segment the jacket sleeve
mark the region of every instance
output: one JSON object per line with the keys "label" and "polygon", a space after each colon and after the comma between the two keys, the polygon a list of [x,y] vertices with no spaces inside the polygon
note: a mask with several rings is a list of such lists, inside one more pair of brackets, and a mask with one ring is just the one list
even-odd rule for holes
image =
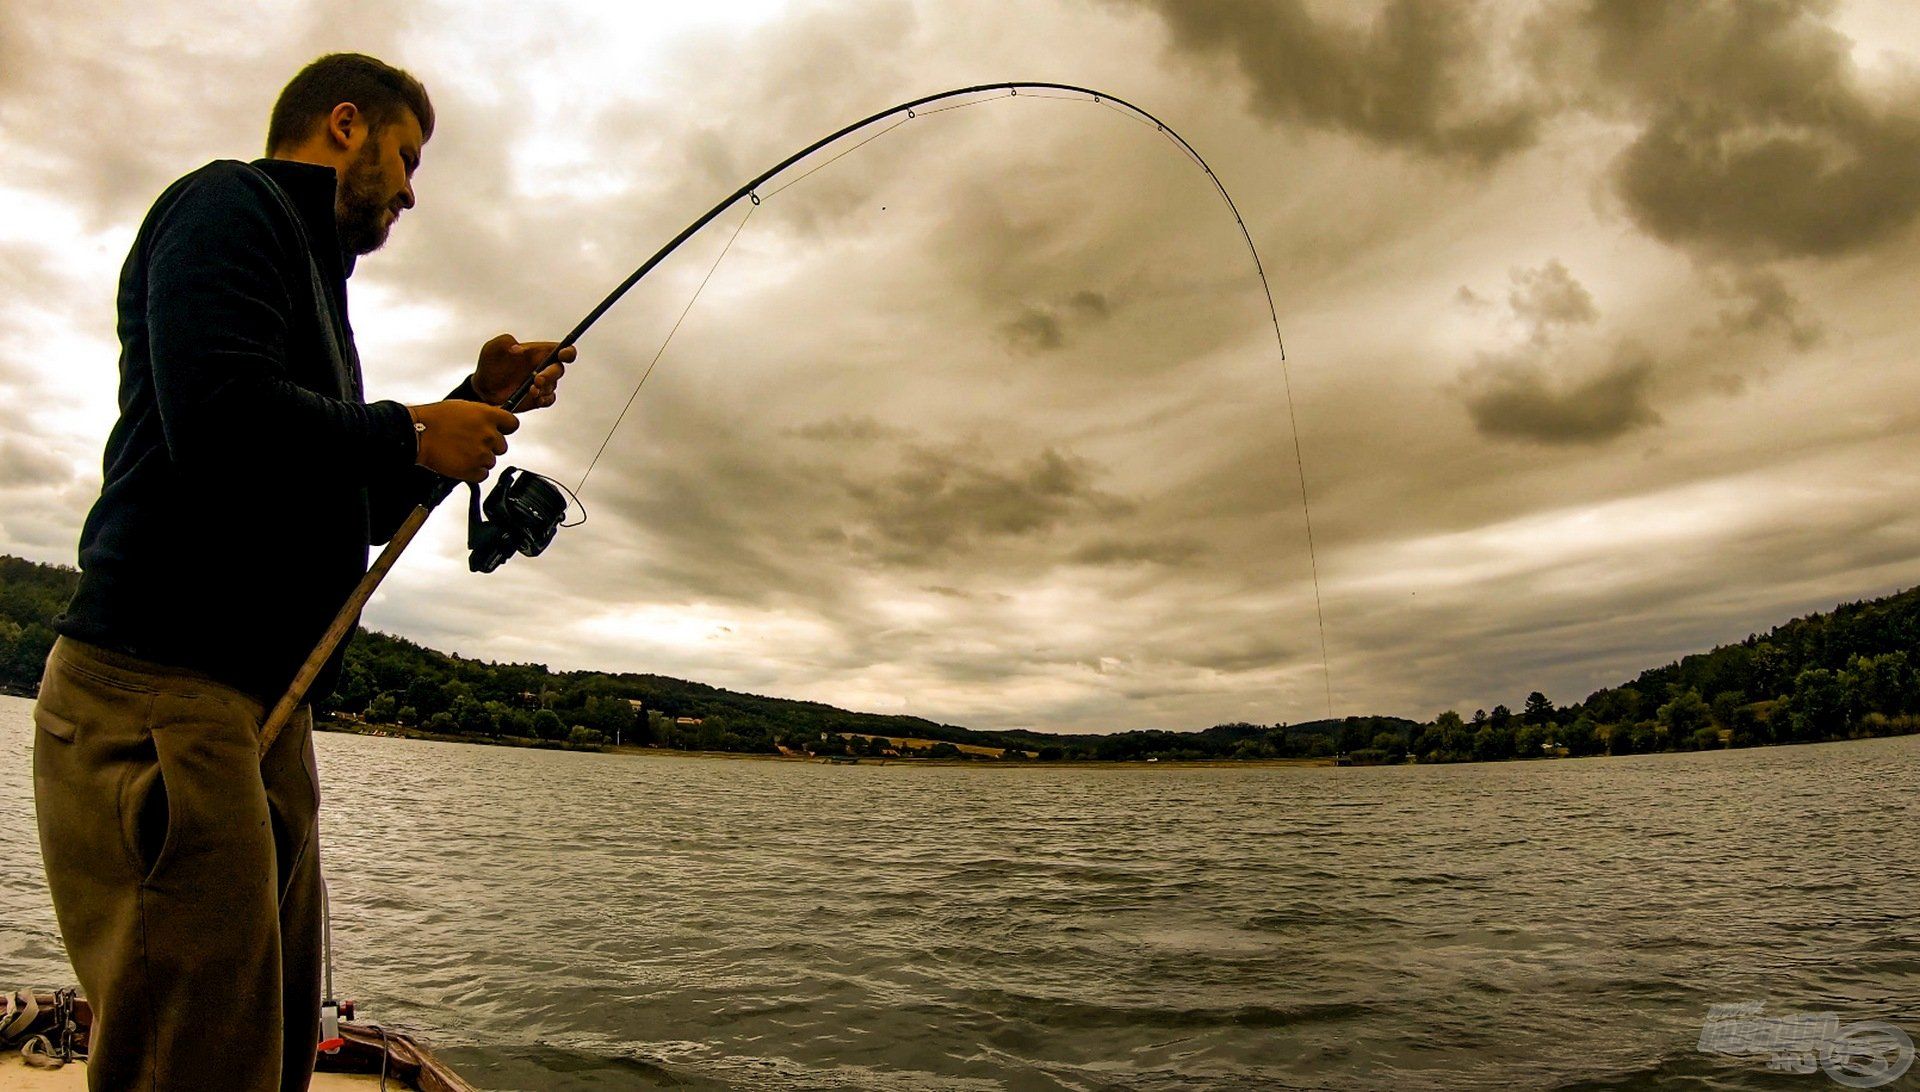
{"label": "jacket sleeve", "polygon": [[[418,465],[408,465],[375,476],[368,486],[370,545],[383,545],[390,540],[410,513],[425,499],[427,493],[440,476]],[[446,396],[447,400],[482,401],[471,385],[471,375]],[[410,421],[402,407],[403,418],[409,420],[408,449],[410,456],[417,457],[416,438],[412,434]]]}
{"label": "jacket sleeve", "polygon": [[149,241],[146,315],[154,387],[165,443],[174,465],[189,476],[242,476],[253,479],[330,477],[363,484],[409,465],[415,448],[406,407],[394,401],[367,404],[319,395],[294,383],[288,369],[292,309],[312,304],[290,295],[277,259],[297,245],[284,234],[295,229],[267,204],[272,198],[236,174],[211,172],[190,186],[156,226]]}

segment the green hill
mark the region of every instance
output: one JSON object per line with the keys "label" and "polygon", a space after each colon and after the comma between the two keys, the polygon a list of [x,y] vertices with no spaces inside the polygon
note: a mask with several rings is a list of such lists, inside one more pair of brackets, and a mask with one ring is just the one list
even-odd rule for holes
{"label": "green hill", "polygon": [[[961,757],[957,745],[1036,753],[1041,760],[1262,759],[1344,755],[1357,762],[1437,762],[1632,753],[1849,738],[1920,731],[1920,589],[1789,621],[1765,634],[1642,672],[1636,679],[1561,708],[1536,691],[1517,714],[1504,705],[1466,717],[1449,710],[1426,724],[1395,717],[1358,717],[1293,724],[1226,723],[1199,731],[1147,730],[1105,734],[983,731],[911,717],[853,712],[818,703],[763,697],[652,674],[552,671],[542,664],[498,664],[451,656],[397,637],[363,631],[348,652],[340,685],[324,710],[369,721],[482,740],[507,739],[595,745],[608,740],[702,750],[771,753],[783,748],[831,754],[877,754],[887,736],[936,741],[930,757]],[[53,639],[51,624],[78,582],[75,571],[0,555],[0,689],[30,695]]]}
{"label": "green hill", "polygon": [[0,692],[30,695],[35,691],[55,635],[49,624],[64,608],[77,586],[78,572],[69,568],[48,566],[0,554]]}

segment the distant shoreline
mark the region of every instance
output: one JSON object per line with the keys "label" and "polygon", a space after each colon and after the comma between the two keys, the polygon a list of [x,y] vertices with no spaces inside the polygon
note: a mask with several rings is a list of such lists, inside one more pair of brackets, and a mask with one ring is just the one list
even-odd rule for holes
{"label": "distant shoreline", "polygon": [[315,720],[315,730],[380,738],[392,738],[544,750],[589,752],[655,758],[704,758],[808,764],[921,767],[934,766],[986,769],[1017,768],[1070,768],[1099,769],[1333,767],[1340,764],[1333,757],[1253,759],[1127,760],[1084,760],[924,759],[791,755],[744,752],[683,750],[649,746],[602,744],[576,744],[511,737],[487,739],[464,735],[437,733],[401,726],[368,724],[335,717]]}
{"label": "distant shoreline", "polygon": [[[653,758],[697,758],[838,765],[963,767],[977,769],[1026,768],[1106,769],[1336,767],[1344,765],[1335,757],[1218,759],[1099,760],[1073,759],[936,759],[768,754],[755,752],[706,751],[632,745],[579,744],[514,737],[485,738],[468,735],[437,733],[402,726],[369,724],[337,717],[323,717],[315,720],[315,731],[375,737],[545,750],[591,752]],[[1882,736],[1864,736],[1845,739],[1776,742],[1726,750],[1754,750],[1889,738],[1920,733],[1898,733]],[[1346,763],[1353,768],[1455,765],[1484,765],[1521,759],[1502,759],[1441,763]],[[0,695],[32,701],[37,695],[11,687],[0,687]],[[1562,756],[1536,761],[1564,761],[1575,758],[1600,759],[1622,756],[1600,755]],[[1684,751],[1648,752],[1648,754],[1707,753]]]}
{"label": "distant shoreline", "polygon": [[[588,752],[650,758],[715,759],[825,765],[1043,769],[1292,768],[1429,768],[1446,765],[1491,765],[1517,761],[1558,762],[1633,757],[1603,754],[1575,756],[1561,755],[1532,760],[1513,759],[1469,760],[1458,762],[1343,763],[1336,757],[1086,760],[910,758],[687,750],[643,745],[579,744],[514,737],[489,738],[433,732],[393,725],[373,725],[334,716],[315,720],[315,730],[363,736],[558,751]],[[1865,736],[1848,739],[1775,742],[1744,748],[1722,748],[1727,751],[1756,750],[1891,738],[1920,733],[1901,733],[1885,736]],[[1645,754],[1693,754],[1707,751],[1658,751]]]}

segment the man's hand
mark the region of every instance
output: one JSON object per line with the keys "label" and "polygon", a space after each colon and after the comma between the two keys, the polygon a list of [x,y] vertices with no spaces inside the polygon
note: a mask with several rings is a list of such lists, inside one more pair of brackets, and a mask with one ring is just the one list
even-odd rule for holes
{"label": "man's hand", "polygon": [[[501,406],[553,351],[557,341],[518,342],[511,334],[500,334],[482,346],[471,384],[484,401]],[[564,365],[576,359],[576,350],[569,346],[559,352],[554,362],[539,372],[533,388],[515,412],[525,412],[553,405],[557,399],[557,386],[565,370]]]}
{"label": "man's hand", "polygon": [[518,429],[518,420],[514,415],[492,405],[462,400],[450,400],[408,408],[416,424],[426,426],[418,431],[418,463],[444,477],[473,482],[483,481],[509,446],[504,436]]}

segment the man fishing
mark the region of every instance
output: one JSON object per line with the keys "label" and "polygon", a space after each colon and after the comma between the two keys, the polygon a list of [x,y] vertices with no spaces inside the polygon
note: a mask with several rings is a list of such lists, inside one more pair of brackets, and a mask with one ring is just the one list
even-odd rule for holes
{"label": "man fishing", "polygon": [[[427,92],[413,76],[362,54],[331,54],[307,66],[284,88],[271,114],[265,160],[214,162],[177,181],[159,197],[139,231],[118,283],[119,417],[106,443],[103,487],[80,536],[81,583],[58,628],[35,711],[35,801],[43,855],[62,936],[95,1016],[88,1069],[92,1089],[307,1089],[319,1030],[322,896],[317,843],[318,782],[306,705],[261,755],[261,721],[366,569],[369,544],[385,542],[439,476],[475,482],[488,476],[518,420],[500,407],[555,347],[499,335],[482,346],[474,371],[446,400],[422,405],[365,401],[345,290],[357,258],[378,249],[415,198],[412,177],[435,122]],[[522,409],[552,406],[570,348],[538,373]],[[328,694],[340,667],[338,650],[310,694]]]}

